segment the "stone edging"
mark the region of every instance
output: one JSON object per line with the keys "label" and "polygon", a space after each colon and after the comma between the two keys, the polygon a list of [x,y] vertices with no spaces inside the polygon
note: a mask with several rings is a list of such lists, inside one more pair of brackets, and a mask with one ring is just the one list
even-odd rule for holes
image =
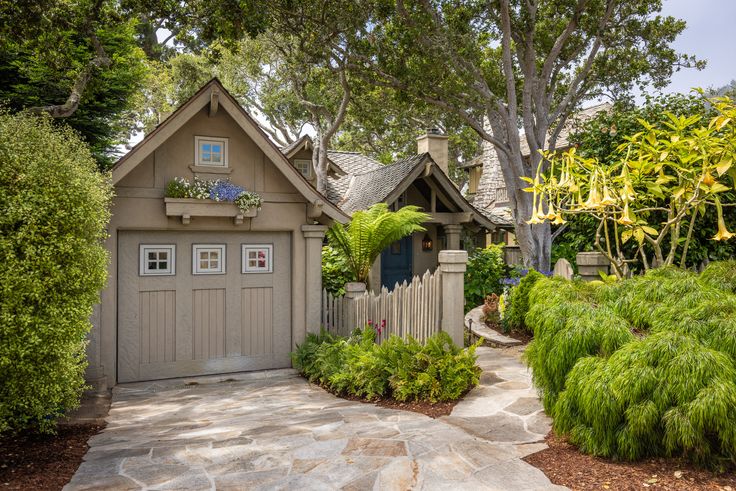
{"label": "stone edging", "polygon": [[523,344],[521,341],[501,334],[487,327],[482,320],[483,314],[482,310],[484,306],[478,306],[470,311],[465,315],[464,322],[465,329],[471,331],[473,335],[483,339],[493,346],[506,347],[517,346]]}

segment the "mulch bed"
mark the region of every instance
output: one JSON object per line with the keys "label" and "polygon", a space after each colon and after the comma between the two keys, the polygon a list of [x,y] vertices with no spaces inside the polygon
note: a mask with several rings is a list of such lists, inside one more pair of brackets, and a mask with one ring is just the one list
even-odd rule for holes
{"label": "mulch bed", "polygon": [[420,413],[432,418],[436,418],[449,415],[457,403],[466,395],[464,393],[460,398],[454,401],[432,403],[424,401],[410,402],[401,402],[394,399],[387,399],[367,400],[356,396],[342,395],[338,396],[347,400],[371,404],[390,409],[395,409]]}
{"label": "mulch bed", "polygon": [[545,440],[549,448],[528,456],[523,460],[543,471],[554,484],[566,486],[573,490],[591,490],[595,489],[628,490],[654,489],[659,490],[713,490],[732,491],[736,490],[736,473],[732,472],[717,474],[707,470],[698,468],[680,459],[651,459],[636,463],[616,462],[580,453],[576,447],[550,433]]}
{"label": "mulch bed", "polygon": [[532,335],[526,332],[515,329],[513,329],[509,332],[504,331],[503,327],[499,324],[496,323],[486,322],[486,326],[502,335],[510,337],[518,340],[525,344],[527,344],[533,339]]}
{"label": "mulch bed", "polygon": [[81,463],[82,459],[88,448],[87,440],[102,430],[103,426],[90,424],[86,425],[77,425],[59,426],[57,435],[42,435],[35,433],[23,433],[13,436],[0,437],[0,490],[26,490],[30,489],[49,490],[59,490],[67,484]]}

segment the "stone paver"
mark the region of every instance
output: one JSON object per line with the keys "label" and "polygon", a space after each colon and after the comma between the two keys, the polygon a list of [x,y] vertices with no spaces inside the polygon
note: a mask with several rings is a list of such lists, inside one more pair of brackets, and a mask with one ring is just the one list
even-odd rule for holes
{"label": "stone paver", "polygon": [[485,371],[480,385],[458,404],[451,415],[437,420],[419,414],[343,400],[307,383],[292,371],[261,372],[233,378],[204,378],[163,382],[131,384],[115,388],[106,430],[90,439],[90,450],[66,490],[127,489],[341,489],[350,490],[457,489],[536,490],[562,488],[552,485],[543,473],[520,459],[544,447],[541,440],[549,425],[538,405],[525,368],[511,353],[491,348],[479,348],[479,363]]}

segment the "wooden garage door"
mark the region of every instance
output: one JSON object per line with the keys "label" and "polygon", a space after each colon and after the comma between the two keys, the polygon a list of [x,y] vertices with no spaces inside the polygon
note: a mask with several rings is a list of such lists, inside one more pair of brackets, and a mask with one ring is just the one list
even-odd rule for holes
{"label": "wooden garage door", "polygon": [[[290,366],[289,352],[291,348],[290,235],[286,233],[234,233],[132,232],[119,233],[118,257],[118,382],[126,382],[285,367]],[[195,245],[202,254],[201,259],[211,258],[211,262],[200,263],[201,271],[197,273],[194,259]],[[211,267],[224,267],[224,273],[213,273]],[[249,262],[249,272],[243,272],[243,261]],[[172,250],[175,260],[171,264],[168,257]]]}

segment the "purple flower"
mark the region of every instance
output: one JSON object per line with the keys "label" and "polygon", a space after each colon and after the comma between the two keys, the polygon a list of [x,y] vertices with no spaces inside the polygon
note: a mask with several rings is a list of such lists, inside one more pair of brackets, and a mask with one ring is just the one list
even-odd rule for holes
{"label": "purple flower", "polygon": [[241,194],[245,192],[245,189],[240,186],[236,185],[224,180],[219,180],[212,183],[210,189],[210,199],[217,201],[221,201],[234,202]]}

